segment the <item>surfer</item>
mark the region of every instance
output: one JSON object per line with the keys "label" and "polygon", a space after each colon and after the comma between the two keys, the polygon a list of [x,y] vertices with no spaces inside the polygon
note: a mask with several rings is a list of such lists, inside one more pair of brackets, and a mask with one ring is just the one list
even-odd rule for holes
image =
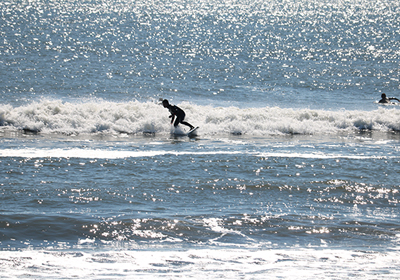
{"label": "surfer", "polygon": [[379,103],[392,103],[389,101],[394,100],[399,101],[400,103],[400,100],[396,98],[392,97],[387,97],[385,93],[382,93],[381,97],[381,101],[380,99]]}
{"label": "surfer", "polygon": [[[173,118],[171,120],[171,124],[174,123],[174,128],[175,127],[177,127],[179,123],[183,124],[190,127],[190,130],[194,130],[194,126],[193,126],[187,122],[184,121],[185,116],[185,112],[181,109],[175,105],[173,105],[169,104],[168,100],[164,99],[162,103],[164,108],[168,108],[171,114],[169,117],[169,118]],[[175,116],[176,118],[175,122],[174,122]]]}

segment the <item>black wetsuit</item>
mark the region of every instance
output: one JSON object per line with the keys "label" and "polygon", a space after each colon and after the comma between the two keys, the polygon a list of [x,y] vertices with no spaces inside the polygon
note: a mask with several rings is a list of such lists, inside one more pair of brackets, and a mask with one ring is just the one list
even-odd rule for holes
{"label": "black wetsuit", "polygon": [[174,124],[174,126],[176,126],[184,120],[185,116],[185,112],[181,109],[178,107],[174,105],[172,105],[168,108],[171,114],[171,115],[176,117]]}
{"label": "black wetsuit", "polygon": [[181,109],[178,107],[174,105],[170,105],[168,108],[171,114],[171,117],[173,117],[175,116],[176,118],[174,122],[174,126],[177,127],[179,123],[183,124],[190,127],[190,129],[193,129],[193,126],[190,124],[184,121],[185,116],[185,112]]}

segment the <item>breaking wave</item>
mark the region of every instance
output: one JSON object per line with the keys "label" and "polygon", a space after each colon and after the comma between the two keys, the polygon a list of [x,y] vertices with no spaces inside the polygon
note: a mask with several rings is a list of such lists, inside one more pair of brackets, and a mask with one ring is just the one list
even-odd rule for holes
{"label": "breaking wave", "polygon": [[[395,107],[379,107],[374,111],[352,110],[343,110],[335,111],[304,109],[291,109],[275,107],[249,108],[203,106],[184,102],[177,105],[186,111],[187,121],[201,128],[200,135],[232,134],[257,136],[270,135],[284,135],[297,134],[304,135],[349,133],[366,130],[383,132],[400,131],[400,111]],[[156,134],[169,134],[171,130],[168,111],[156,102],[144,102],[134,101],[122,103],[103,101],[96,101],[77,103],[66,102],[59,100],[43,100],[20,106],[0,105],[0,125],[3,129],[8,128],[40,133],[59,133],[69,135],[101,133],[102,134],[116,134],[120,133],[135,134],[151,133]]]}

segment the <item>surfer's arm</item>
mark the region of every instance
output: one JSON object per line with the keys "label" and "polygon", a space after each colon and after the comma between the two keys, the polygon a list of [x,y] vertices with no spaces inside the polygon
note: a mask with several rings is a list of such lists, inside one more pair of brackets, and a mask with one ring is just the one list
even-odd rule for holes
{"label": "surfer's arm", "polygon": [[172,114],[168,117],[171,118],[171,124],[174,122],[175,116],[176,115]]}

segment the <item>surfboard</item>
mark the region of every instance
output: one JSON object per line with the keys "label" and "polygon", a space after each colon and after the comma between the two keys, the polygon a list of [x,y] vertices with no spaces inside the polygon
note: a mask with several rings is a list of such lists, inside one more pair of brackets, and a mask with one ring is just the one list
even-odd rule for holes
{"label": "surfboard", "polygon": [[381,106],[396,106],[400,105],[400,103],[389,102],[387,103],[379,103],[377,100],[375,103]]}
{"label": "surfboard", "polygon": [[187,136],[191,137],[196,136],[197,136],[197,129],[200,127],[195,127],[194,129],[190,130],[187,134]]}

